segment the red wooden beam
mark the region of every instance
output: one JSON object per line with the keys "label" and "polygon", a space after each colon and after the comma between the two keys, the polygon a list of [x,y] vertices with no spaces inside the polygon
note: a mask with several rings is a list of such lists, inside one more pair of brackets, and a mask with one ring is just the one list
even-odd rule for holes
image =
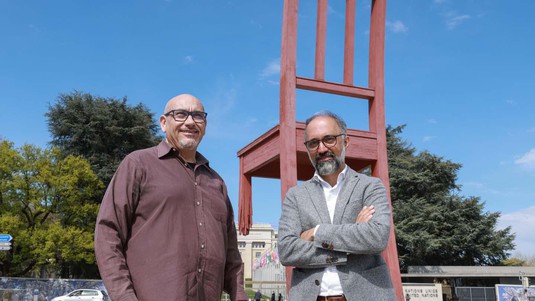
{"label": "red wooden beam", "polygon": [[364,99],[373,99],[375,95],[375,91],[371,89],[335,83],[324,81],[320,81],[312,79],[301,77],[297,77],[296,87],[301,89],[327,93],[332,94]]}
{"label": "red wooden beam", "polygon": [[324,68],[325,70],[325,59],[326,37],[327,8],[327,0],[318,0],[317,22],[316,33],[316,45],[315,68],[315,79],[320,80],[325,80]]}
{"label": "red wooden beam", "polygon": [[[387,155],[386,140],[385,106],[384,99],[384,55],[386,12],[386,0],[373,0],[372,5],[370,31],[369,60],[369,78],[368,80],[370,88],[375,90],[375,98],[369,103],[370,131],[377,133],[378,149],[377,153],[378,159],[375,165],[372,165],[372,175],[381,178],[386,187],[389,198],[390,200],[390,192]],[[404,300],[398,256],[393,223],[393,218],[391,218],[391,225],[389,241],[387,248],[382,254],[388,266],[398,301]]]}
{"label": "red wooden beam", "polygon": [[345,31],[344,64],[344,77],[343,82],[347,85],[353,85],[354,77],[354,62],[355,28],[355,23],[356,7],[355,0],[347,0],[346,3]]}
{"label": "red wooden beam", "polygon": [[[296,155],[295,127],[296,109],[296,68],[297,22],[298,0],[284,0],[283,23],[282,41],[281,54],[280,101],[280,131],[281,135],[280,144],[280,162],[281,184],[281,204],[283,203],[286,192],[292,187],[297,184]],[[292,268],[286,267],[286,273],[287,293],[291,285]]]}
{"label": "red wooden beam", "polygon": [[281,58],[280,100],[280,152],[281,164],[280,168],[281,172],[281,204],[284,199],[287,190],[297,184],[296,159],[295,123],[296,113],[296,54],[297,32],[297,22],[298,0],[288,0],[284,2],[283,24]]}
{"label": "red wooden beam", "polygon": [[240,234],[244,235],[248,235],[250,229],[252,225],[252,188],[251,177],[250,175],[246,175],[243,171],[244,158],[242,157],[240,160],[240,170],[239,193],[239,207],[238,205],[239,213],[239,219],[238,226]]}

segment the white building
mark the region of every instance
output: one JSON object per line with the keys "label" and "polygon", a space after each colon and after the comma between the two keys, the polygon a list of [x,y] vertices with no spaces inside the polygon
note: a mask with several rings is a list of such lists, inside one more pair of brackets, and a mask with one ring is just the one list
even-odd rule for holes
{"label": "white building", "polygon": [[255,291],[259,290],[265,295],[269,295],[274,292],[278,297],[279,292],[286,300],[286,269],[281,264],[278,257],[277,238],[277,231],[269,224],[253,224],[247,236],[238,235],[238,245],[241,257],[244,264],[244,271],[245,285]]}
{"label": "white building", "polygon": [[267,251],[273,250],[277,241],[277,231],[269,224],[253,224],[249,232],[247,236],[238,235],[238,244],[239,250],[242,260],[244,263],[244,275],[245,279],[253,279],[253,271],[255,260],[259,260]]}

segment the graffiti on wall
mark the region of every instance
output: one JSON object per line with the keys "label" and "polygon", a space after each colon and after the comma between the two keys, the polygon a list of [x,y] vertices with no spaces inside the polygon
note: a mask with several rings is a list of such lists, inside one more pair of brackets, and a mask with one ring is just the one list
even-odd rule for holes
{"label": "graffiti on wall", "polygon": [[508,285],[496,284],[496,294],[498,297],[498,301],[521,301],[525,300],[530,301],[535,301],[535,286],[530,286],[525,292],[522,285]]}
{"label": "graffiti on wall", "polygon": [[47,279],[19,278],[3,277],[0,280],[0,301],[49,301],[55,297],[64,295],[74,290],[83,288],[105,290],[102,280]]}

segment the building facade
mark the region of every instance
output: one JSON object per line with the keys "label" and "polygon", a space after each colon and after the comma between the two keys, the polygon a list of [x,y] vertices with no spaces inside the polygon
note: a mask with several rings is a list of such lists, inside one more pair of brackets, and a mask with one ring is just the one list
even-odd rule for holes
{"label": "building facade", "polygon": [[257,261],[261,259],[264,254],[274,249],[277,242],[277,230],[274,229],[271,224],[253,224],[248,235],[246,236],[238,235],[238,244],[239,250],[244,266],[244,276],[246,280],[253,278],[253,270],[255,267],[255,260]]}

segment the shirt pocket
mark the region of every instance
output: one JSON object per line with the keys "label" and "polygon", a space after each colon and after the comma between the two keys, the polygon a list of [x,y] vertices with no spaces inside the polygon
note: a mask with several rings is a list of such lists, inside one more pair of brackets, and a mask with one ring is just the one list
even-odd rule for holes
{"label": "shirt pocket", "polygon": [[202,193],[202,197],[207,210],[208,210],[210,215],[220,222],[226,223],[229,209],[227,204],[228,200],[227,196],[223,192],[223,184],[220,180],[216,179],[208,179],[201,185]]}

